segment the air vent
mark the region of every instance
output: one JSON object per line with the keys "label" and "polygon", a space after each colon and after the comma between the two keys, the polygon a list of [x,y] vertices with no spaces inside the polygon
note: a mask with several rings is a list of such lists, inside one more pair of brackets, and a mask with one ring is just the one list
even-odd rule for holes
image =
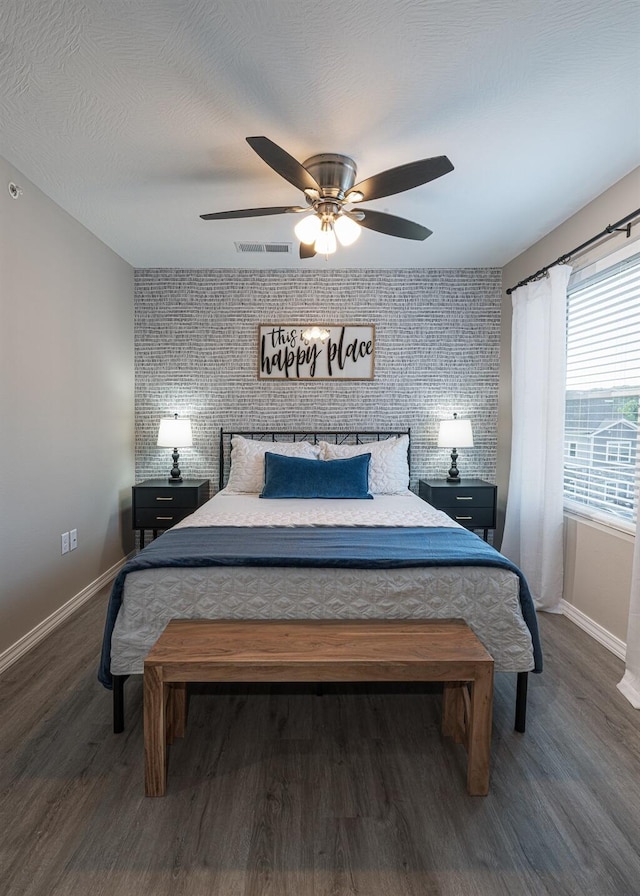
{"label": "air vent", "polygon": [[274,243],[244,242],[235,242],[236,251],[239,253],[283,253],[287,254],[291,253],[292,244],[287,242],[283,243]]}

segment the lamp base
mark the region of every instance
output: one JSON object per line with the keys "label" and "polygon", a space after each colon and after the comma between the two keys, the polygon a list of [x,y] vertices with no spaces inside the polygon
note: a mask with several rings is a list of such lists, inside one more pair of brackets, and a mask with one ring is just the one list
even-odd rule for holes
{"label": "lamp base", "polygon": [[447,479],[448,482],[459,482],[460,478],[458,469],[457,465],[457,461],[458,453],[456,448],[453,448],[451,455],[451,466],[448,472]]}
{"label": "lamp base", "polygon": [[179,455],[176,447],[172,453],[173,465],[168,479],[169,483],[174,482],[178,483],[183,481],[182,479],[181,472],[178,465]]}

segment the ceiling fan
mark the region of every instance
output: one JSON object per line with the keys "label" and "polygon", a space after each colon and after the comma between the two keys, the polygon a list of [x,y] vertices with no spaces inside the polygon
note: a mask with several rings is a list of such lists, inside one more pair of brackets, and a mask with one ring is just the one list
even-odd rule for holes
{"label": "ceiling fan", "polygon": [[355,184],[357,169],[354,161],[345,155],[326,153],[315,155],[301,163],[264,135],[245,138],[253,150],[276,172],[304,193],[307,206],[298,205],[244,209],[200,215],[203,220],[218,220],[292,213],[311,213],[300,220],[294,229],[300,242],[300,258],[310,258],[317,254],[329,255],[336,251],[338,241],[343,245],[349,245],[356,240],[362,227],[388,235],[407,239],[424,240],[433,232],[421,225],[403,218],[360,207],[361,201],[374,200],[417,187],[452,171],[454,167],[445,155],[419,160],[384,171]]}

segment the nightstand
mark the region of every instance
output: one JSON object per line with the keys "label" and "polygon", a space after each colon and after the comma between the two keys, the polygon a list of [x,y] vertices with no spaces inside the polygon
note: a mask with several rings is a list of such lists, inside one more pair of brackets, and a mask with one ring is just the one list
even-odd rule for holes
{"label": "nightstand", "polygon": [[496,517],[497,487],[481,479],[462,478],[454,484],[445,480],[423,479],[419,480],[419,496],[433,506],[442,511],[468,529],[483,529],[485,542],[488,540],[488,529],[495,529]]}
{"label": "nightstand", "polygon": [[154,539],[159,531],[167,529],[183,519],[209,499],[209,479],[186,479],[177,483],[169,483],[166,478],[162,479],[148,479],[132,487],[132,507],[133,529],[140,531],[140,548],[144,548],[145,530],[152,529]]}

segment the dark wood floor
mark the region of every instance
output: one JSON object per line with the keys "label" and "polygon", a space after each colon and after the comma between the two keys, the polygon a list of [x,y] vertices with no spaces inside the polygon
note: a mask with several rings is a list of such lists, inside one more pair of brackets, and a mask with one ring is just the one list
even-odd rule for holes
{"label": "dark wood floor", "polygon": [[119,736],[111,733],[111,696],[95,680],[105,598],[101,595],[0,677],[1,806],[0,811],[0,890],[8,896],[267,896],[406,896],[569,896],[639,896],[640,884],[640,716],[615,689],[623,665],[563,617],[541,616],[546,668],[542,676],[531,676],[527,734],[513,733],[514,676],[497,675],[491,792],[485,799],[465,794],[465,752],[439,734],[440,697],[434,693],[327,692],[322,696],[303,690],[205,693],[204,686],[192,697],[187,737],[171,747],[167,797],[144,798],[141,686],[134,678],[127,685],[127,729]]}

